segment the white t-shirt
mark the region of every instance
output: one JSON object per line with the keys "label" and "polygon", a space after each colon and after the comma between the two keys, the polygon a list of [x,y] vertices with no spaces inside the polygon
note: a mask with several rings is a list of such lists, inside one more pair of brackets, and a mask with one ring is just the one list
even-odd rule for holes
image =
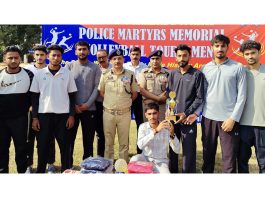
{"label": "white t-shirt", "polygon": [[40,93],[38,113],[69,113],[69,97],[68,93],[76,92],[77,90],[74,78],[70,71],[66,68],[61,67],[59,71],[54,75],[49,71],[48,67],[42,68],[44,69],[39,69],[35,76],[34,76],[32,84],[30,90],[31,92]]}

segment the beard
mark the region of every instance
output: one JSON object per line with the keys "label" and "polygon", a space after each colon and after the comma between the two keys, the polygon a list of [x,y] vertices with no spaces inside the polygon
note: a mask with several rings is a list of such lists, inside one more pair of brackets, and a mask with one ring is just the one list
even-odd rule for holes
{"label": "beard", "polygon": [[79,55],[81,56],[78,56],[78,59],[82,61],[86,60],[88,56],[83,55]]}
{"label": "beard", "polygon": [[183,68],[188,65],[188,61],[182,61],[178,63],[179,66]]}

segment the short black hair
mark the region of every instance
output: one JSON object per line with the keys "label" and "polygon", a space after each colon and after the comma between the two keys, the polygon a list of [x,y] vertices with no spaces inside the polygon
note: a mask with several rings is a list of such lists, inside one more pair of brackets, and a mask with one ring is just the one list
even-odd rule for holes
{"label": "short black hair", "polygon": [[64,49],[60,46],[56,44],[52,44],[54,45],[50,45],[47,49],[48,54],[49,53],[53,50],[57,50],[61,52],[63,54],[64,53]]}
{"label": "short black hair", "polygon": [[177,55],[177,51],[181,50],[182,51],[187,50],[190,55],[191,53],[191,48],[185,44],[181,44],[177,46],[174,50]]}
{"label": "short black hair", "polygon": [[10,46],[8,46],[4,49],[3,54],[4,57],[8,52],[18,52],[20,56],[22,56],[22,52],[18,46],[14,45]]}
{"label": "short black hair", "polygon": [[47,54],[47,47],[43,45],[37,45],[33,47],[34,52],[37,51],[42,51]]}
{"label": "short black hair", "polygon": [[220,42],[220,41],[225,43],[226,45],[227,43],[227,47],[230,43],[230,39],[226,36],[221,34],[217,35],[211,40],[211,43],[212,47],[215,43]]}
{"label": "short black hair", "polygon": [[141,49],[140,48],[135,46],[135,47],[130,48],[130,53],[133,52],[140,52],[141,54]]}
{"label": "short black hair", "polygon": [[90,46],[89,43],[88,43],[85,41],[79,41],[75,44],[75,48],[76,50],[77,46],[85,46],[89,49],[87,50],[90,50]]}
{"label": "short black hair", "polygon": [[246,50],[255,49],[257,49],[259,52],[261,48],[261,44],[259,42],[251,40],[247,40],[243,42],[240,47],[240,51],[243,52]]}
{"label": "short black hair", "polygon": [[147,105],[145,109],[145,114],[147,111],[148,110],[153,109],[159,112],[159,105],[156,103],[153,102],[148,104]]}

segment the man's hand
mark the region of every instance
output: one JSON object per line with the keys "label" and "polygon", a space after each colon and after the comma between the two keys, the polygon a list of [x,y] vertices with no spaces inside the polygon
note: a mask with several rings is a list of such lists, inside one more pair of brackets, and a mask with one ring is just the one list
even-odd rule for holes
{"label": "man's hand", "polygon": [[170,126],[170,131],[169,129],[170,133],[170,136],[174,136],[175,135],[174,132],[174,126],[169,120],[168,122]]}
{"label": "man's hand", "polygon": [[168,120],[162,120],[164,121],[160,122],[156,129],[155,128],[156,133],[160,132],[163,128],[166,129],[170,130],[170,125]]}
{"label": "man's hand", "polygon": [[179,116],[179,118],[176,123],[182,123],[186,117],[185,113],[183,111],[182,113],[178,113],[174,115]]}
{"label": "man's hand", "polygon": [[32,129],[36,131],[40,131],[40,124],[38,118],[33,118],[32,125]]}
{"label": "man's hand", "polygon": [[167,92],[166,91],[157,96],[160,98],[158,100],[159,104],[164,104],[166,102],[167,98]]}
{"label": "man's hand", "polygon": [[76,106],[75,104],[75,110],[77,114],[83,113],[82,112],[77,104]]}
{"label": "man's hand", "polygon": [[195,121],[197,120],[197,115],[194,113],[190,115],[185,119],[184,119],[182,123],[184,123],[186,125],[192,125],[194,122]]}
{"label": "man's hand", "polygon": [[235,122],[232,118],[230,118],[226,119],[222,124],[221,127],[225,132],[229,132],[232,131],[232,130],[234,126]]}
{"label": "man's hand", "polygon": [[74,120],[75,122],[74,117],[75,116],[69,116],[69,118],[67,120],[66,127],[67,129],[71,129],[74,125]]}
{"label": "man's hand", "polygon": [[89,108],[88,105],[84,104],[79,104],[81,105],[78,105],[80,110],[83,111],[89,110],[87,109]]}

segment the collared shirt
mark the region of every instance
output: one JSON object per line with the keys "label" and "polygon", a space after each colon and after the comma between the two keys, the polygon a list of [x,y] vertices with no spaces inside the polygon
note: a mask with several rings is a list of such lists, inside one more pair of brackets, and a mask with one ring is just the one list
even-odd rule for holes
{"label": "collared shirt", "polygon": [[48,67],[39,70],[34,77],[30,90],[31,92],[40,93],[39,102],[39,106],[38,113],[69,113],[69,106],[70,102],[68,93],[76,92],[77,90],[73,76],[67,68],[61,67],[59,71],[54,75],[49,71]]}
{"label": "collared shirt", "polygon": [[228,59],[221,64],[217,64],[213,61],[205,65],[202,69],[202,71],[205,76],[205,103],[203,109],[203,116],[209,119],[219,121],[224,121],[230,117],[237,122],[239,121],[243,110],[246,99],[247,84],[246,77],[246,73],[245,69],[241,64],[230,59]]}
{"label": "collared shirt", "polygon": [[67,65],[66,66],[72,73],[74,77],[76,85],[78,90],[75,96],[75,102],[78,106],[80,104],[84,104],[88,105],[88,109],[89,111],[94,110],[96,110],[95,101],[98,95],[98,86],[101,74],[101,70],[100,70],[99,66],[89,61],[85,64],[83,65],[81,64],[77,61],[73,61]]}
{"label": "collared shirt", "polygon": [[173,91],[177,92],[176,93],[176,98],[173,100],[177,100],[178,102],[176,106],[176,113],[184,112],[187,116],[195,112],[203,102],[204,96],[204,78],[202,72],[190,66],[190,67],[186,73],[182,74],[181,73],[179,69],[176,69],[172,71],[169,75],[168,82],[168,92]]}
{"label": "collared shirt", "polygon": [[24,68],[29,70],[35,75],[40,68],[37,67],[33,64],[29,64],[24,67]]}
{"label": "collared shirt", "polygon": [[[139,82],[140,86],[147,90],[149,92],[157,96],[161,94],[165,91],[166,91],[167,83],[168,81],[169,71],[168,71],[163,68],[162,67],[160,72],[156,74],[151,67],[142,70],[139,76]],[[145,97],[142,98],[146,99]]]}
{"label": "collared shirt", "polygon": [[170,137],[170,133],[167,129],[163,129],[159,132],[155,134],[154,133],[152,128],[149,123],[150,122],[145,122],[140,125],[138,132],[138,137],[137,144],[142,151],[143,154],[148,157],[163,161],[168,159],[167,155],[168,151],[168,147],[170,144],[170,146],[175,153],[179,153],[180,146],[180,142],[176,136],[172,140]]}
{"label": "collared shirt", "polygon": [[112,109],[122,109],[126,108],[131,107],[132,103],[131,92],[136,92],[137,90],[137,85],[134,74],[131,71],[124,69],[120,75],[116,75],[112,70],[109,70],[105,73],[101,75],[101,77],[98,89],[104,92],[104,96],[103,105],[105,108]]}
{"label": "collared shirt", "polygon": [[123,65],[125,70],[126,69],[127,69],[133,72],[134,72],[137,82],[139,82],[139,76],[142,70],[146,68],[148,68],[148,66],[142,62],[138,62],[140,63],[136,66],[133,66],[131,62],[128,62]]}
{"label": "collared shirt", "polygon": [[248,70],[247,68],[247,98],[242,115],[240,122],[241,125],[256,126],[265,127],[265,65],[260,65],[260,66],[259,70]]}

